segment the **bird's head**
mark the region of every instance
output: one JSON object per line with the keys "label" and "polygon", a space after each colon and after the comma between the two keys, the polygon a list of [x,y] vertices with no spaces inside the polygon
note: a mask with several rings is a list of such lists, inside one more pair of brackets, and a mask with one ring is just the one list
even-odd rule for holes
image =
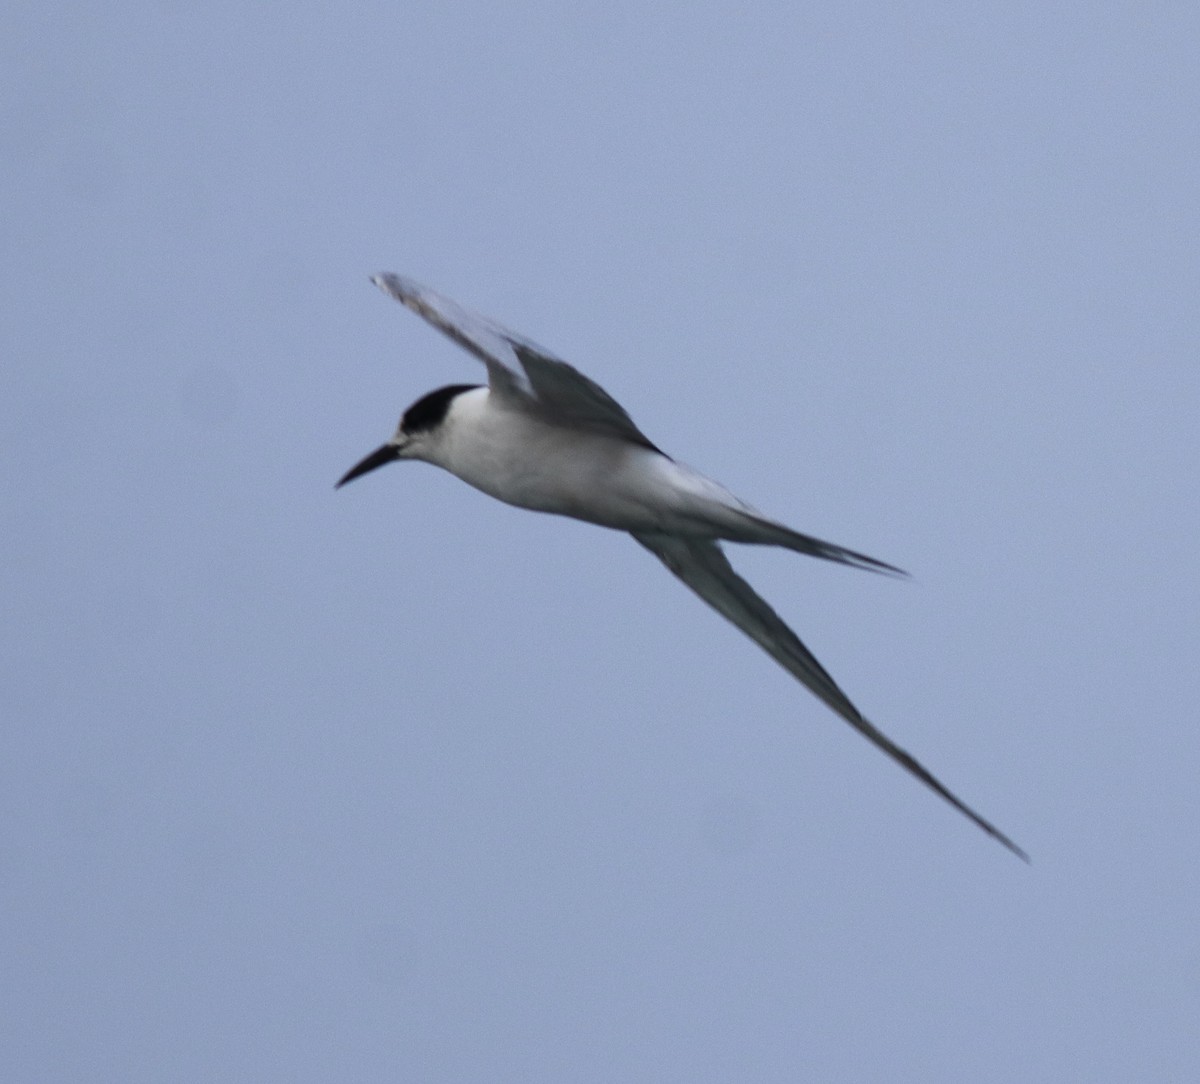
{"label": "bird's head", "polygon": [[351,468],[336,484],[336,489],[377,468],[397,460],[412,459],[437,462],[437,450],[452,402],[462,393],[475,389],[479,385],[450,385],[428,393],[410,406],[404,413],[392,438]]}

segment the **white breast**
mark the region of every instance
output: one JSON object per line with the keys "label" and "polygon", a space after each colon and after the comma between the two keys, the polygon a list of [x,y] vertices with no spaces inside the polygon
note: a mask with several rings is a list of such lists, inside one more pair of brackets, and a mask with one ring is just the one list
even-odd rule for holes
{"label": "white breast", "polygon": [[564,515],[622,530],[670,530],[684,508],[724,492],[718,486],[656,452],[617,437],[549,422],[518,404],[511,405],[480,388],[455,398],[432,460],[467,483],[500,500],[524,508]]}

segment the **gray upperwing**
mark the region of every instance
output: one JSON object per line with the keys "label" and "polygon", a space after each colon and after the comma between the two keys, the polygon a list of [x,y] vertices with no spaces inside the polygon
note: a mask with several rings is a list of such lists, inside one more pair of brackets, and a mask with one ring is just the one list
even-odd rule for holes
{"label": "gray upperwing", "polygon": [[389,295],[420,316],[486,365],[489,375],[489,384],[494,390],[529,399],[533,391],[518,370],[518,360],[506,332],[486,319],[464,309],[451,300],[410,279],[391,273],[373,275],[371,281]]}
{"label": "gray upperwing", "polygon": [[634,538],[663,562],[666,567],[700,597],[751,638],[789,672],[859,732],[937,794],[1023,860],[1029,861],[1028,855],[996,827],[964,803],[919,762],[865,719],[798,637],[750,585],[735,572],[717,543],[651,533],[633,534]]}
{"label": "gray upperwing", "polygon": [[775,612],[733,568],[717,543],[661,534],[643,533],[634,535],[635,539],[661,560],[667,568],[705,601],[757,643],[781,665],[840,716],[853,723],[862,718],[857,709],[815,657]]}
{"label": "gray upperwing", "polygon": [[608,432],[654,451],[662,452],[639,429],[622,406],[598,384],[572,366],[528,342],[514,342],[514,349],[527,375],[539,402],[559,416],[582,426]]}
{"label": "gray upperwing", "polygon": [[391,273],[375,274],[371,281],[485,363],[489,372],[489,383],[495,390],[533,400],[559,420],[611,433],[657,451],[637,427],[627,413],[602,387],[561,359],[528,338],[468,309],[411,279]]}

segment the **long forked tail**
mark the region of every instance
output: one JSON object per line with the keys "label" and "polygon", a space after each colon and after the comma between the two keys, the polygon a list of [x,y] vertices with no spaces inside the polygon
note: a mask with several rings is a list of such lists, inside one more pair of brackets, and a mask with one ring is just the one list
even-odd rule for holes
{"label": "long forked tail", "polygon": [[643,532],[632,536],[663,562],[666,567],[700,597],[750,637],[790,673],[860,733],[974,823],[1027,863],[1030,857],[1006,835],[960,799],[918,761],[866,720],[798,637],[750,585],[735,572],[717,543]]}
{"label": "long forked tail", "polygon": [[744,525],[745,537],[729,539],[741,542],[775,545],[811,556],[870,571],[907,578],[908,573],[897,567],[853,550],[801,533],[750,510],[737,510],[736,517]]}

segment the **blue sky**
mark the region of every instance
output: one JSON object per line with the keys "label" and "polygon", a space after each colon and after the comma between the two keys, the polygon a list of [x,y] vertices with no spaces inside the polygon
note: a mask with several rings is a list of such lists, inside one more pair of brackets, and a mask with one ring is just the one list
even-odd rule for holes
{"label": "blue sky", "polygon": [[[1188,1079],[1200,1073],[1198,624],[1200,176],[1196,13],[1184,5],[1026,4],[630,5],[598,5],[15,5],[4,14],[0,350],[2,741],[0,756],[0,1069],[12,1080],[1013,1081]],[[390,433],[403,407],[436,385],[480,379],[476,364],[368,284],[384,268],[413,275],[546,344],[603,383],[655,442],[789,524],[912,570],[897,583],[779,552],[733,548],[733,562],[788,619],[866,713],[1033,854],[1028,869],[882,757],[619,534],[504,508],[427,466],[396,466],[334,494],[333,481]]]}

